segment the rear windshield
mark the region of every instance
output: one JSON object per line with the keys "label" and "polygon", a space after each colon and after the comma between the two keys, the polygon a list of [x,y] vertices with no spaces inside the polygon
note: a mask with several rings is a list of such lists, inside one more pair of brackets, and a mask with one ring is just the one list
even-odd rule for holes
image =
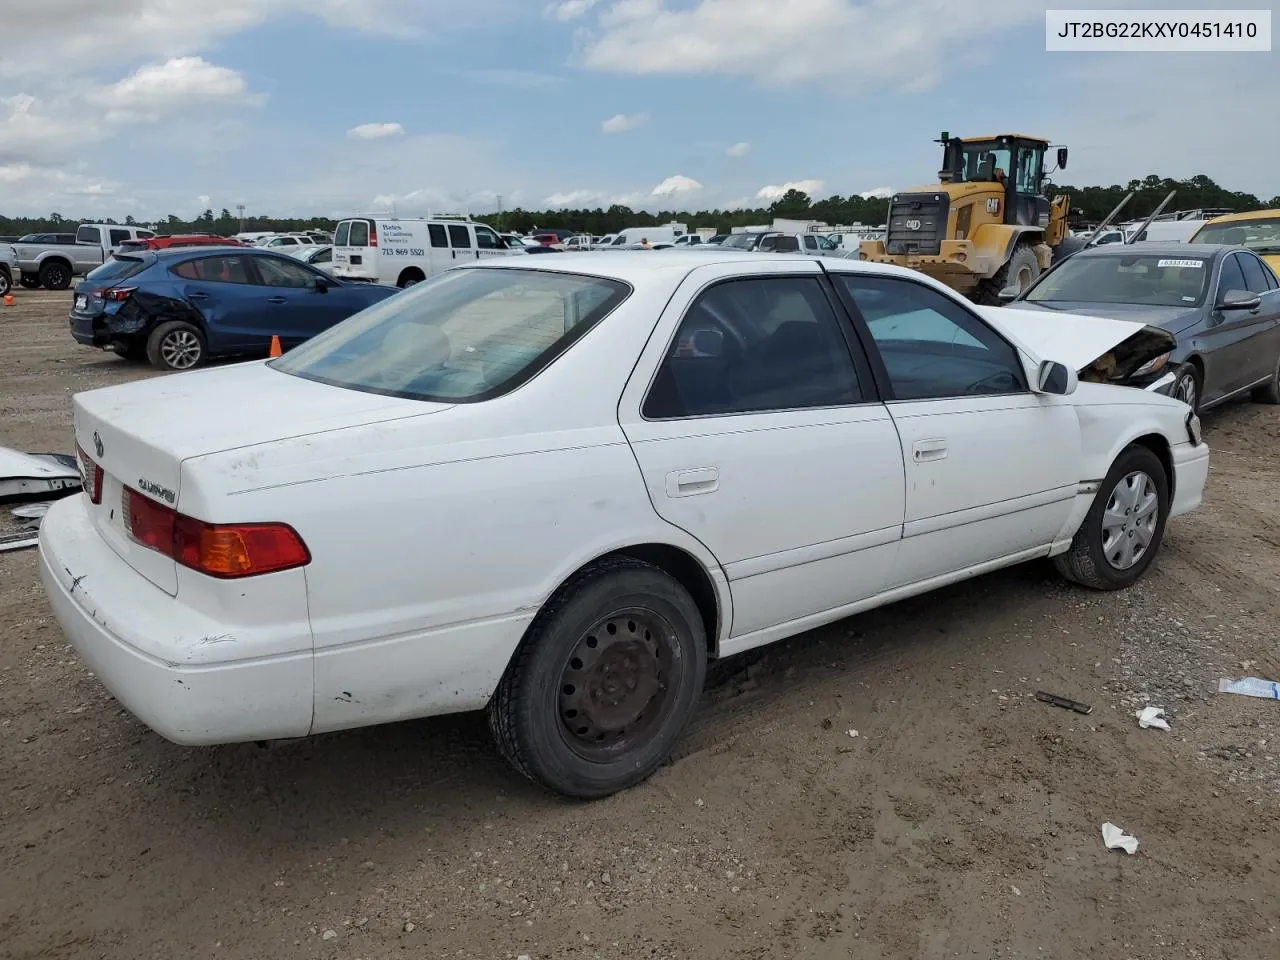
{"label": "rear windshield", "polygon": [[147,259],[135,256],[123,256],[115,255],[86,275],[85,280],[92,284],[117,282],[139,273],[147,264]]}
{"label": "rear windshield", "polygon": [[448,271],[356,314],[270,363],[282,372],[334,385],[378,394],[445,403],[480,401],[504,394],[534,376],[622,302],[631,289],[617,280],[543,271],[483,268]]}
{"label": "rear windshield", "polygon": [[747,250],[754,250],[760,241],[760,234],[734,234],[725,239],[721,245],[725,247]]}
{"label": "rear windshield", "polygon": [[1192,243],[1226,244],[1236,246],[1245,246],[1257,253],[1266,255],[1280,253],[1280,215],[1279,217],[1224,222],[1219,224],[1206,224],[1191,239]]}
{"label": "rear windshield", "polygon": [[1088,256],[1077,255],[1064,262],[1028,291],[1024,299],[1029,302],[1073,302],[1192,307],[1202,303],[1213,266],[1212,258],[1168,255],[1110,255]]}

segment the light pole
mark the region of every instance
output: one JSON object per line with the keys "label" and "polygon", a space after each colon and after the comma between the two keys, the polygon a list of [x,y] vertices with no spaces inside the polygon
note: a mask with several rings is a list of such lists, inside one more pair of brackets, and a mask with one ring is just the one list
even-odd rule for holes
{"label": "light pole", "polygon": [[239,232],[244,233],[244,216],[245,204],[241,203],[236,205],[239,216]]}

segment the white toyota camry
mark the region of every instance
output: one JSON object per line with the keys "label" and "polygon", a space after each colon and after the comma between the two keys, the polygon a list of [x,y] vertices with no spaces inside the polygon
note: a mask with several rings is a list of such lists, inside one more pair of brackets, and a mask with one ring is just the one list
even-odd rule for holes
{"label": "white toyota camry", "polygon": [[73,424],[86,490],[53,506],[40,529],[41,574],[59,623],[98,677],[128,709],[169,740],[192,745],[292,737],[485,707],[500,751],[523,773],[567,796],[599,797],[643,780],[666,758],[697,702],[707,662],[998,567],[1051,556],[1065,577],[1104,590],[1132,585],[1154,561],[1167,520],[1200,505],[1209,456],[1189,407],[1152,391],[1091,381],[1095,373],[1156,365],[1151,328],[1120,321],[976,307],[918,273],[841,259],[728,253],[562,255],[456,268],[364,311],[275,360],[214,368],[78,394]]}

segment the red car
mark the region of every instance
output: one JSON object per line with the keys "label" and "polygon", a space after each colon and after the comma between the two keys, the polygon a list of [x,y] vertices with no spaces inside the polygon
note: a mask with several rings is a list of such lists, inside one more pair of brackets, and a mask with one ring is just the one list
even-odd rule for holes
{"label": "red car", "polygon": [[245,246],[240,241],[208,234],[190,234],[186,235],[157,236],[152,238],[124,241],[118,248],[118,252],[134,252],[146,250],[160,250],[173,248],[199,246]]}

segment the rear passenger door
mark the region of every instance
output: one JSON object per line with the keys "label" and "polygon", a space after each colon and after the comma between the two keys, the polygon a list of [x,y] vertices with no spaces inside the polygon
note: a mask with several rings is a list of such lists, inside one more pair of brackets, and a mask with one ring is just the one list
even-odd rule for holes
{"label": "rear passenger door", "polygon": [[669,301],[622,397],[618,413],[658,515],[702,541],[720,561],[731,587],[733,606],[728,653],[771,641],[789,630],[818,622],[882,591],[894,568],[903,515],[904,470],[896,429],[877,393],[871,373],[817,263],[767,261],[755,264],[716,264],[693,270]]}
{"label": "rear passenger door", "polygon": [[1029,390],[1027,369],[1018,350],[957,298],[909,278],[829,269],[864,338],[900,440],[906,472],[906,495],[903,541],[890,587],[921,582],[1049,546],[1057,539],[1070,514],[1080,480],[1081,439],[1078,417],[1069,397],[1035,394]]}
{"label": "rear passenger door", "polygon": [[262,343],[261,323],[266,307],[264,290],[257,282],[257,276],[245,255],[218,255],[185,260],[170,269],[178,285],[180,296],[202,316],[211,352],[233,352],[251,349]]}

